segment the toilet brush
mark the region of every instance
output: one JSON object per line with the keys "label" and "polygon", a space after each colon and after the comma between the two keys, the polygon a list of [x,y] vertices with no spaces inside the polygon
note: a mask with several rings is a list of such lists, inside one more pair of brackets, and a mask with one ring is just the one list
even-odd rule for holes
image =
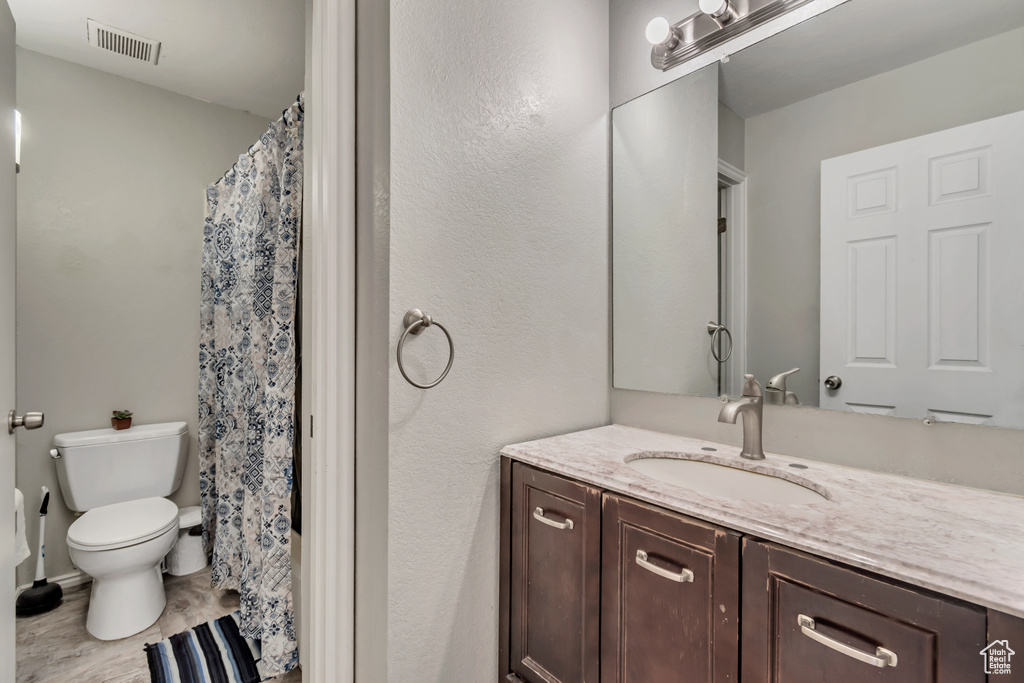
{"label": "toilet brush", "polygon": [[45,577],[44,559],[45,537],[45,522],[49,498],[48,488],[44,486],[42,490],[42,501],[40,509],[39,534],[39,540],[36,572],[35,579],[32,586],[21,593],[16,602],[16,613],[18,617],[29,616],[46,612],[54,608],[62,601],[63,593],[60,584],[49,584]]}

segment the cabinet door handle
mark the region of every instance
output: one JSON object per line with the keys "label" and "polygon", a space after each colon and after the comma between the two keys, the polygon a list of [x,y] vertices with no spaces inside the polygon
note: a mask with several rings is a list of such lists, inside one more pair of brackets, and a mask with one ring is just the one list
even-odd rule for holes
{"label": "cabinet door handle", "polygon": [[797,620],[803,634],[833,650],[862,662],[881,668],[889,666],[896,667],[898,662],[897,653],[882,647],[877,647],[874,655],[852,647],[831,638],[815,630],[815,620],[800,613]]}
{"label": "cabinet door handle", "polygon": [[554,528],[564,530],[571,530],[574,528],[574,524],[572,520],[566,517],[564,522],[556,522],[544,516],[545,512],[543,508],[537,507],[532,514],[534,518],[543,523]]}
{"label": "cabinet door handle", "polygon": [[636,563],[643,568],[655,574],[676,582],[693,582],[694,578],[693,572],[687,568],[683,568],[677,573],[664,569],[653,564],[648,560],[648,555],[645,551],[638,549],[636,553]]}

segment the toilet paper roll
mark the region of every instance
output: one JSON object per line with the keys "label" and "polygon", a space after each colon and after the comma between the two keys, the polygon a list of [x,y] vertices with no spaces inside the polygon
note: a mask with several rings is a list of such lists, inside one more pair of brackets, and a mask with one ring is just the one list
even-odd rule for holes
{"label": "toilet paper roll", "polygon": [[15,565],[19,564],[32,555],[27,542],[24,506],[24,497],[21,491],[15,488]]}
{"label": "toilet paper roll", "polygon": [[187,529],[202,524],[202,514],[200,506],[188,506],[190,507],[181,508],[179,512],[179,529]]}

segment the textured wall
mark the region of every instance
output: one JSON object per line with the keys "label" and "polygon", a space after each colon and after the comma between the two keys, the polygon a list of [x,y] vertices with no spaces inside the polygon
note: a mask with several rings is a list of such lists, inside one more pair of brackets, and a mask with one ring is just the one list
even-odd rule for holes
{"label": "textured wall", "polygon": [[[390,389],[388,681],[493,681],[497,653],[498,453],[503,444],[604,424],[608,416],[608,9],[606,0],[523,0],[512,4],[456,0],[446,3],[391,3],[391,137],[390,330],[393,355],[404,311],[419,306],[451,329],[458,351],[451,375],[438,387],[424,392],[405,383],[391,358]],[[444,367],[447,349],[436,328],[409,342],[406,356],[410,370],[417,378],[430,379]]]}
{"label": "textured wall", "polygon": [[[182,487],[171,499],[180,505],[198,504],[198,464],[195,447],[199,282],[205,185],[218,179],[267,126],[267,120],[21,49],[17,50],[18,100],[24,125],[21,172],[18,177],[18,407],[46,412],[43,429],[18,432],[17,481],[30,506],[37,505],[41,484],[53,491],[47,528],[47,568],[51,577],[72,571],[64,536],[74,517],[63,504],[49,451],[55,433],[107,427],[112,408],[131,408],[139,424],[188,419],[193,443]],[[28,561],[18,567],[19,584],[31,581],[33,569]]]}

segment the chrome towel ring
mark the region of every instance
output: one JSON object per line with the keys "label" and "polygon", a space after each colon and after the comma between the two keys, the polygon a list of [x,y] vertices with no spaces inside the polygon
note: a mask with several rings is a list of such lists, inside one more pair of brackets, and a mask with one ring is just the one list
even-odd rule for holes
{"label": "chrome towel ring", "polygon": [[[726,326],[710,321],[707,326],[708,335],[711,335],[711,352],[716,361],[722,363],[726,361],[730,358],[733,351],[733,341],[732,336]],[[729,344],[728,351],[722,358],[717,349],[717,344],[722,331],[727,335]]]}
{"label": "chrome towel ring", "polygon": [[[397,363],[402,376],[413,386],[423,389],[428,389],[438,385],[445,379],[453,364],[455,352],[452,337],[446,328],[419,309],[410,309],[403,318],[404,331],[401,336],[397,348]],[[446,367],[438,379],[428,384],[421,384],[411,379],[404,368],[402,356],[404,345],[408,336],[420,334],[423,330],[433,325],[439,327],[447,338],[450,349],[450,356]]]}

